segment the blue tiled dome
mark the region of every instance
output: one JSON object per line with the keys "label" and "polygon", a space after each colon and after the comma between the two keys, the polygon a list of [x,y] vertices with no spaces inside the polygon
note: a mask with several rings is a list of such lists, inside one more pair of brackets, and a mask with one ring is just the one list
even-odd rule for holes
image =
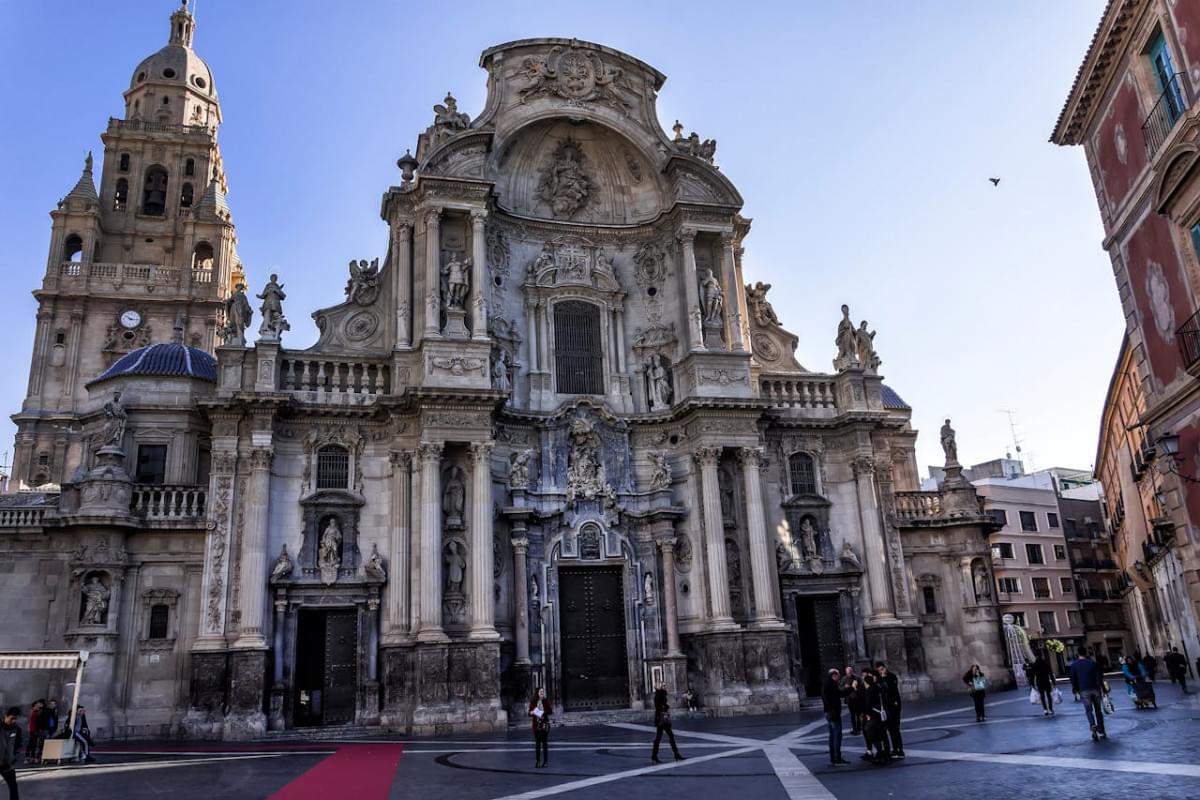
{"label": "blue tiled dome", "polygon": [[885,384],[881,384],[882,403],[885,409],[896,410],[911,410],[910,406],[890,387]]}
{"label": "blue tiled dome", "polygon": [[121,358],[101,375],[88,384],[97,383],[114,377],[133,376],[178,376],[189,377],[216,383],[216,359],[203,350],[174,342],[152,344],[132,351]]}

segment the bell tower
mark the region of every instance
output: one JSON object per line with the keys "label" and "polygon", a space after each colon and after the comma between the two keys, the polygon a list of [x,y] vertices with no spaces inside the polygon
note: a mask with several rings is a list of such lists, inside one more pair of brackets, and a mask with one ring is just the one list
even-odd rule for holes
{"label": "bell tower", "polygon": [[20,412],[12,417],[18,428],[13,467],[14,486],[64,482],[89,456],[81,434],[80,414],[91,409],[85,385],[123,355],[143,345],[171,340],[176,324],[183,326],[184,343],[212,351],[225,297],[241,275],[233,220],[225,199],[227,184],[217,139],[221,113],[211,69],[192,49],[195,21],[185,0],[171,16],[168,43],[136,66],[124,96],[124,118],[110,118],[101,138],[104,146],[98,184],[90,152],[78,181],[52,212],[49,251],[42,286],[33,292],[38,301],[37,324],[26,398]]}

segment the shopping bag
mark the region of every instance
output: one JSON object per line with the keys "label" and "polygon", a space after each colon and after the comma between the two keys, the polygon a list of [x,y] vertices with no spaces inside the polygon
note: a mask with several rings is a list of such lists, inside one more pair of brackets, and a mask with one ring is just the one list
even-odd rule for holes
{"label": "shopping bag", "polygon": [[1063,704],[1063,697],[1060,689],[1056,687],[1053,690],[1053,700],[1055,704]]}
{"label": "shopping bag", "polygon": [[1031,688],[1030,691],[1029,700],[1030,704],[1035,705],[1040,705],[1040,697],[1038,692],[1036,688]]}

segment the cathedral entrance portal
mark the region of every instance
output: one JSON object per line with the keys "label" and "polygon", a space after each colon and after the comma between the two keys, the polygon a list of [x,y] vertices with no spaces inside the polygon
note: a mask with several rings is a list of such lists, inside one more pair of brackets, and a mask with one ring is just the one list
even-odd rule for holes
{"label": "cathedral entrance portal", "polygon": [[800,658],[804,673],[803,679],[806,692],[809,697],[819,696],[824,676],[830,668],[843,669],[846,663],[840,623],[840,615],[837,595],[796,596],[796,605],[799,639]]}
{"label": "cathedral entrance portal", "polygon": [[297,628],[294,716],[296,726],[332,725],[354,722],[357,690],[356,676],[358,659],[357,610],[352,609],[320,610],[300,609]]}
{"label": "cathedral entrance portal", "polygon": [[561,607],[562,699],[564,709],[568,711],[628,707],[630,702],[623,592],[622,566],[559,568],[559,594]]}

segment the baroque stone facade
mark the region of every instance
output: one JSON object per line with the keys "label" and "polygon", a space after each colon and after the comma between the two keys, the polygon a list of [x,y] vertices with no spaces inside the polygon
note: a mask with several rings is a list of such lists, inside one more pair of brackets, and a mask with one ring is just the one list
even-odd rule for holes
{"label": "baroque stone facade", "polygon": [[[802,367],[762,284],[746,285],[741,258],[750,226],[736,188],[713,164],[717,142],[661,131],[654,103],[665,76],[630,55],[579,40],[533,38],[484,51],[489,97],[474,119],[445,97],[381,205],[390,234],[381,258],[351,260],[344,301],[315,312],[320,338],[311,349],[288,349],[283,274],[258,293],[221,278],[210,340],[173,344],[175,365],[217,354],[207,370],[166,370],[142,350],[94,380],[63,410],[98,447],[67,448],[62,494],[28,493],[0,510],[4,554],[61,588],[30,628],[105,654],[114,687],[87,704],[109,736],[161,730],[232,739],[301,725],[379,724],[414,732],[497,728],[541,685],[561,711],[647,707],[657,680],[719,714],[791,709],[815,691],[824,669],[886,657],[902,675],[907,694],[956,689],[966,659],[998,672],[1004,659],[993,600],[971,593],[973,563],[989,569],[979,503],[969,485],[919,493],[910,408],[881,379],[873,332],[844,314],[832,373]],[[69,294],[55,260],[39,316],[53,315]],[[106,147],[100,223],[114,202],[109,170],[120,171],[120,140]],[[167,123],[139,134],[165,150],[192,133]],[[172,36],[187,25],[182,64],[196,65],[186,7],[172,18]],[[252,293],[263,301],[257,340],[247,345]],[[83,342],[74,361],[98,376],[104,366]],[[929,584],[944,611],[931,617],[917,608]],[[57,376],[39,343],[32,372]],[[136,688],[167,669],[170,665],[153,698]],[[166,613],[170,637],[144,636]],[[160,454],[169,466],[167,478],[146,468]],[[133,124],[130,120],[110,124],[110,139]],[[88,245],[80,274],[95,274]],[[45,396],[31,390],[30,417]]]}

